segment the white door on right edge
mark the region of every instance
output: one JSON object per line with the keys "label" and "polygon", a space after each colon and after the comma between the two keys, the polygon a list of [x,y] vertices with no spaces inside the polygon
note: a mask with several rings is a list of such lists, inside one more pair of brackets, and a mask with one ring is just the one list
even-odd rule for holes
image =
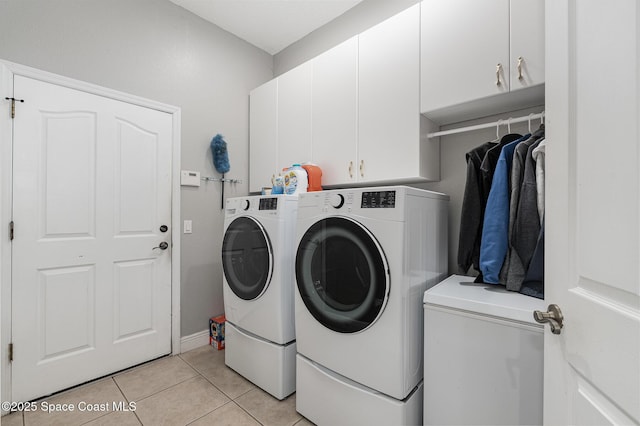
{"label": "white door on right edge", "polygon": [[558,336],[545,329],[544,424],[578,425],[640,424],[640,166],[640,44],[639,39],[640,5],[634,0],[603,2],[599,0],[548,0],[546,4],[546,108],[547,112],[546,241],[546,303],[559,305],[564,315],[564,327]]}

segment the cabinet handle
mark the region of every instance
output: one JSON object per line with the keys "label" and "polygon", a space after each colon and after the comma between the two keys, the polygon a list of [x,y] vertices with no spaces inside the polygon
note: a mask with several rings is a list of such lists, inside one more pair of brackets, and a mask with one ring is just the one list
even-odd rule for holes
{"label": "cabinet handle", "polygon": [[502,84],[500,78],[500,72],[502,67],[501,63],[498,63],[496,67],[496,85],[499,86]]}
{"label": "cabinet handle", "polygon": [[360,176],[363,177],[364,177],[364,160],[361,160],[359,168],[360,172]]}
{"label": "cabinet handle", "polygon": [[518,58],[517,68],[518,72],[518,78],[519,80],[523,80],[524,76],[523,78],[522,69],[523,59],[521,56],[519,57]]}
{"label": "cabinet handle", "polygon": [[348,170],[350,178],[353,178],[353,161],[350,161],[349,164]]}

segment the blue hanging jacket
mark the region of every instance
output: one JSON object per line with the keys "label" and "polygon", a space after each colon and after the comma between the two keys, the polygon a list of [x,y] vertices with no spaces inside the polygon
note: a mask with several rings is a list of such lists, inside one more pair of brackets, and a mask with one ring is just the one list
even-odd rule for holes
{"label": "blue hanging jacket", "polygon": [[484,283],[499,284],[499,276],[508,248],[509,206],[510,202],[509,197],[510,193],[509,180],[513,158],[513,154],[518,143],[527,139],[532,135],[528,134],[503,147],[496,166],[485,211],[480,251],[480,267]]}

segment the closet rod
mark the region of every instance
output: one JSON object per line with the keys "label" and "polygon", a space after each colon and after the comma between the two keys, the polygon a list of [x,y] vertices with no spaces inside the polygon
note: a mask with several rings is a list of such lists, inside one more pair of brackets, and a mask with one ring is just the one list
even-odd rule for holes
{"label": "closet rod", "polygon": [[430,133],[426,134],[428,138],[432,138],[442,136],[460,133],[472,131],[504,125],[516,123],[524,122],[536,119],[543,119],[545,112],[543,112],[515,118],[501,119],[497,121],[464,127]]}

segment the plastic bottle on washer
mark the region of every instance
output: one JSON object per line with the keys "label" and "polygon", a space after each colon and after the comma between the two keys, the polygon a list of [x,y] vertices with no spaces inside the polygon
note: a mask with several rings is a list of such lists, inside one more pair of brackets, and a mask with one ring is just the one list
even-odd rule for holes
{"label": "plastic bottle on washer", "polygon": [[307,172],[302,168],[300,164],[293,164],[293,166],[286,171],[284,176],[285,190],[285,194],[290,195],[295,195],[300,193],[307,192],[308,181]]}
{"label": "plastic bottle on washer", "polygon": [[284,177],[282,176],[278,176],[274,178],[272,190],[272,195],[284,194]]}

